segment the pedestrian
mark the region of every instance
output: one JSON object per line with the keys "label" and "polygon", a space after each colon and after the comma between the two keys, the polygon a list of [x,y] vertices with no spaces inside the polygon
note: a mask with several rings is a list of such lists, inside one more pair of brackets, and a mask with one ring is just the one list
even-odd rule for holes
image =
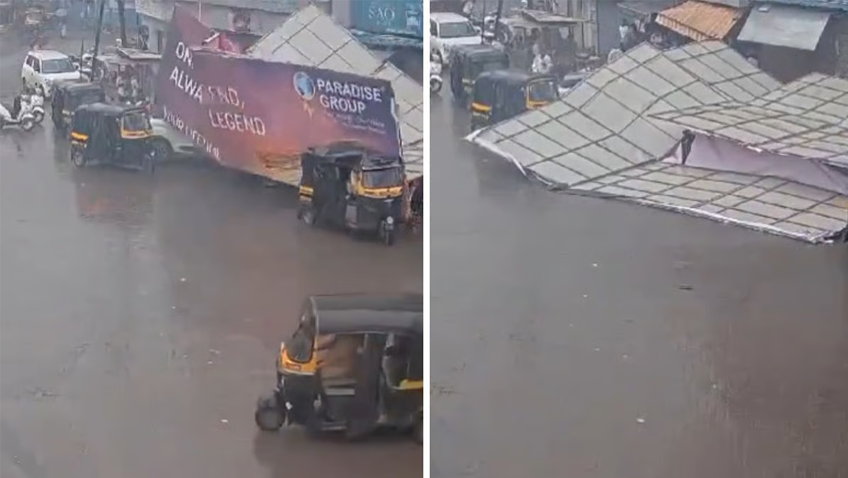
{"label": "pedestrian", "polygon": [[541,56],[541,74],[549,74],[553,68],[553,64],[551,56],[547,50]]}
{"label": "pedestrian", "polygon": [[632,29],[630,25],[627,20],[622,20],[620,27],[619,25],[620,41],[620,50],[625,51],[629,48],[627,43],[629,39],[630,33]]}
{"label": "pedestrian", "polygon": [[543,62],[541,54],[534,54],[531,69],[531,73],[537,74],[541,73],[543,68]]}

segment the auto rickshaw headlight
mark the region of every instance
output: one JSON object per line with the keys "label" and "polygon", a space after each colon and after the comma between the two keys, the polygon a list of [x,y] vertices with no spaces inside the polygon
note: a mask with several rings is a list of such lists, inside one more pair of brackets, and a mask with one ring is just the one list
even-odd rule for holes
{"label": "auto rickshaw headlight", "polygon": [[392,225],[394,222],[394,218],[391,216],[390,216],[386,218],[386,222],[388,225]]}

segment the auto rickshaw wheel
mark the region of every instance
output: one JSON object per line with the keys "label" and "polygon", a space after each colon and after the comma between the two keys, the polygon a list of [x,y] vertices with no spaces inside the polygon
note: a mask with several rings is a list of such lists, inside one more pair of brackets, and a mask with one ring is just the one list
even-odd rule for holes
{"label": "auto rickshaw wheel", "polygon": [[423,437],[424,426],[423,421],[423,414],[417,418],[412,431],[415,442],[422,445],[424,440]]}
{"label": "auto rickshaw wheel", "polygon": [[35,125],[35,122],[33,118],[29,118],[22,120],[20,124],[21,128],[25,131],[29,131],[33,129]]}
{"label": "auto rickshaw wheel", "polygon": [[142,171],[150,175],[154,174],[157,160],[154,153],[151,153],[142,155],[141,163],[141,167]]}
{"label": "auto rickshaw wheel", "polygon": [[172,146],[167,140],[163,139],[155,139],[152,143],[152,148],[155,153],[156,161],[165,161],[169,160],[172,156],[174,152]]}
{"label": "auto rickshaw wheel", "polygon": [[85,157],[84,149],[77,147],[73,147],[71,151],[71,162],[78,168],[83,168],[87,161]]}
{"label": "auto rickshaw wheel", "polygon": [[299,209],[298,213],[298,217],[307,225],[312,226],[315,224],[315,214],[313,208],[309,207]]}
{"label": "auto rickshaw wheel", "polygon": [[390,226],[388,220],[384,220],[380,222],[379,231],[379,235],[384,245],[388,246],[392,246],[395,242],[396,238],[396,231],[393,222]]}
{"label": "auto rickshaw wheel", "polygon": [[275,395],[272,395],[267,397],[263,397],[258,400],[254,416],[257,426],[262,430],[268,432],[278,431],[285,423],[286,419],[286,415],[285,408],[279,405]]}

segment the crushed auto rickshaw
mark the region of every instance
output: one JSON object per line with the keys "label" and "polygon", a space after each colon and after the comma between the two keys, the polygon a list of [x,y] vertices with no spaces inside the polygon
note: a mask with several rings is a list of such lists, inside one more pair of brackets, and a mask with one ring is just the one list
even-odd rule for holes
{"label": "crushed auto rickshaw", "polygon": [[473,45],[457,46],[452,52],[450,70],[450,87],[454,99],[466,107],[472,92],[475,79],[482,73],[487,71],[509,69],[509,57],[504,50],[483,43],[482,45]]}
{"label": "crushed auto rickshaw", "polygon": [[423,425],[423,296],[419,294],[388,296],[352,294],[308,297],[303,306],[299,325],[287,342],[281,343],[277,360],[276,384],[272,393],[259,399],[255,412],[256,425],[264,431],[278,431],[284,424],[301,425],[312,435],[332,431],[344,432],[348,438],[360,438],[377,430],[387,428],[410,433],[421,444]]}
{"label": "crushed auto rickshaw", "polygon": [[97,103],[102,103],[106,101],[106,96],[102,87],[98,84],[85,81],[63,81],[54,85],[53,95],[51,99],[51,117],[53,122],[57,129],[65,131],[70,124],[75,110],[82,105]]}
{"label": "crushed auto rickshaw", "polygon": [[157,150],[151,141],[153,133],[148,110],[144,108],[100,103],[94,103],[78,107],[73,114],[70,131],[71,145],[71,160],[74,165],[81,168],[90,163],[109,164],[137,168],[152,173],[155,167]]}
{"label": "crushed auto rickshaw", "polygon": [[476,79],[472,95],[471,114],[471,126],[473,130],[503,121],[530,110],[541,108],[558,100],[559,96],[556,78],[550,75],[536,74],[518,70],[497,70],[483,73]]}
{"label": "crushed auto rickshaw", "polygon": [[343,142],[328,147],[312,148],[301,156],[301,167],[302,173],[299,188],[300,205],[297,216],[309,225],[326,225],[345,228],[352,231],[375,232],[386,245],[392,245],[397,237],[397,227],[404,218],[406,186],[404,162],[398,157],[386,157],[372,152],[354,143]]}

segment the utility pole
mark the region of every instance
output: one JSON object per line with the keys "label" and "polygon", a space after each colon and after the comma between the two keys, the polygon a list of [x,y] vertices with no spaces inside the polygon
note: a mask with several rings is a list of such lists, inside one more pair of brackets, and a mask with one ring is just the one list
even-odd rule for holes
{"label": "utility pole", "polygon": [[125,0],[117,0],[117,9],[119,17],[120,36],[121,42],[122,47],[128,47],[128,42],[126,30],[125,5]]}
{"label": "utility pole", "polygon": [[498,0],[494,26],[494,41],[500,41],[499,37],[499,33],[500,21],[502,15],[503,9],[504,0]]}
{"label": "utility pole", "polygon": [[91,68],[91,78],[93,82],[95,79],[97,68],[97,57],[99,50],[102,30],[103,26],[103,22],[106,0],[101,0],[99,8],[97,28],[95,39],[95,43],[93,52]]}

